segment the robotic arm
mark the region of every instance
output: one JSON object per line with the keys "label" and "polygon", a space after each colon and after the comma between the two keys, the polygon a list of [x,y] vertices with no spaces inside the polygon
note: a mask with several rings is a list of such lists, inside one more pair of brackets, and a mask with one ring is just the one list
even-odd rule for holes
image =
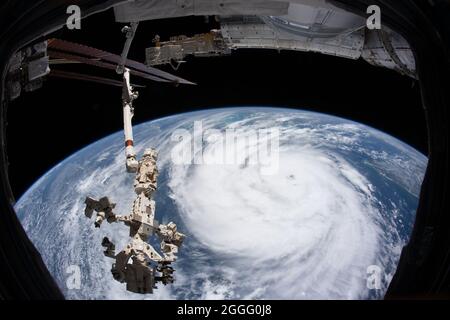
{"label": "robotic arm", "polygon": [[[153,195],[157,188],[158,169],[156,164],[157,160],[157,151],[153,149],[146,149],[141,160],[137,161],[134,147],[132,127],[133,107],[133,101],[138,97],[138,93],[134,91],[130,83],[130,70],[124,66],[129,47],[137,25],[132,25],[127,34],[127,40],[117,72],[123,74],[123,82],[122,99],[125,143],[126,161],[126,168],[128,172],[136,174],[134,185],[134,189],[137,196],[133,204],[131,214],[124,216],[116,215],[113,211],[116,205],[106,197],[97,200],[89,197],[85,199],[85,214],[89,219],[96,211],[95,227],[99,228],[105,219],[108,223],[122,222],[130,228],[130,236],[133,240],[122,250],[116,254],[114,243],[104,236],[101,245],[105,248],[104,255],[116,260],[111,270],[114,280],[127,283],[127,290],[138,293],[152,293],[156,283],[161,282],[165,285],[174,281],[173,274],[174,270],[170,264],[176,260],[176,255],[186,235],[177,231],[176,223],[171,222],[166,225],[159,225],[155,218],[155,203]],[[147,242],[150,236],[156,234],[161,242],[161,255]]]}
{"label": "robotic arm", "polygon": [[96,213],[96,218],[94,224],[96,228],[99,228],[104,220],[107,220],[109,223],[116,222],[119,216],[118,216],[113,213],[113,209],[115,208],[116,204],[111,202],[108,197],[103,197],[98,200],[96,200],[90,197],[86,197],[85,202],[86,205],[85,212],[86,217],[91,218],[95,210]]}
{"label": "robotic arm", "polygon": [[130,83],[130,72],[128,68],[124,68],[123,79],[123,85],[122,98],[123,110],[124,132],[125,139],[126,157],[126,167],[128,172],[133,173],[138,170],[138,163],[134,149],[133,133],[132,128],[132,118],[134,114],[133,102],[138,96],[138,92],[134,91]]}

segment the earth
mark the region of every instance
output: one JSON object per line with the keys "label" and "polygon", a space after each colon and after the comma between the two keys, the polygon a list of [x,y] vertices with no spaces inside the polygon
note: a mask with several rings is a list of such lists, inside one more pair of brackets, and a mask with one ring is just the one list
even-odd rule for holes
{"label": "earth", "polygon": [[[15,207],[20,220],[67,299],[376,299],[382,297],[396,268],[402,248],[408,241],[414,221],[420,187],[428,159],[416,150],[393,137],[367,126],[337,117],[293,109],[241,107],[207,110],[180,114],[140,124],[134,128],[137,155],[141,156],[145,148],[154,147],[159,151],[158,165],[160,173],[155,198],[157,220],[163,223],[174,221],[187,237],[181,248],[175,265],[175,283],[165,286],[160,283],[152,295],[133,294],[125,290],[125,285],[115,281],[110,271],[113,260],[104,256],[100,242],[105,235],[115,242],[118,251],[129,242],[128,230],[124,225],[103,223],[100,229],[94,228],[93,221],[84,217],[84,200],[86,196],[99,198],[106,195],[116,203],[116,214],[128,214],[135,197],[133,187],[134,176],[125,172],[123,133],[118,132],[89,145],[58,164],[43,176],[20,198]],[[228,131],[255,138],[229,146],[224,137]],[[251,156],[262,150],[265,143],[270,162],[252,161]],[[274,129],[272,136],[262,134],[263,130]],[[200,133],[200,143],[189,144]],[[232,161],[221,161],[232,152]],[[80,277],[74,287],[73,280],[75,273]],[[148,242],[160,249],[155,239]]]}

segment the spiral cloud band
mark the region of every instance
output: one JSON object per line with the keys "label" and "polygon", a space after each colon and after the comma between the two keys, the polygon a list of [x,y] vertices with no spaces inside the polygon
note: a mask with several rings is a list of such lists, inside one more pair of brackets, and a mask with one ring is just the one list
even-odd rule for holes
{"label": "spiral cloud band", "polygon": [[[159,151],[158,165],[160,173],[155,198],[157,219],[161,222],[175,221],[181,231],[187,235],[175,264],[176,283],[166,286],[160,285],[153,295],[138,295],[129,292],[111,276],[111,260],[104,257],[100,243],[106,235],[121,249],[129,242],[128,230],[119,224],[105,225],[99,231],[84,215],[84,198],[108,196],[116,204],[117,214],[128,214],[135,197],[132,185],[135,178],[125,172],[122,133],[116,133],[89,146],[63,161],[38,180],[16,204],[19,219],[68,299],[257,299],[363,299],[382,298],[412,228],[421,183],[427,159],[415,150],[392,137],[363,125],[335,117],[295,110],[267,108],[228,108],[182,114],[145,123],[135,127],[136,152],[141,156],[145,148],[154,147]],[[69,282],[72,270],[79,270],[80,281]]]}
{"label": "spiral cloud band", "polygon": [[[243,281],[258,282],[259,286],[246,294],[266,297],[287,298],[307,296],[312,298],[329,297],[342,297],[341,288],[345,288],[344,298],[356,298],[365,286],[366,268],[373,263],[377,254],[377,241],[381,231],[376,223],[377,210],[373,205],[368,181],[356,170],[343,159],[304,143],[304,136],[292,129],[280,133],[279,168],[270,175],[263,174],[258,163],[212,164],[194,165],[179,165],[172,166],[169,186],[180,209],[185,223],[202,244],[217,252],[233,258],[239,273],[234,281],[230,278],[230,283]],[[270,127],[273,123],[263,120],[256,122],[252,124],[241,123],[239,135],[250,136],[244,129],[253,132]],[[223,149],[222,140],[218,139],[206,144],[203,149],[203,158],[216,157],[218,147]],[[253,151],[265,148],[266,141],[253,140],[261,145],[250,145]],[[291,142],[301,136],[300,144]],[[252,265],[259,265],[256,271]]]}

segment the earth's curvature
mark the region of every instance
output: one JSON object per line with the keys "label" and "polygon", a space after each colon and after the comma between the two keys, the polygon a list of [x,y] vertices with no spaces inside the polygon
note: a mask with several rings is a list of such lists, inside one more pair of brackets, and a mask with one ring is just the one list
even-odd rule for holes
{"label": "earth's curvature", "polygon": [[[114,240],[118,251],[129,241],[127,228],[123,225],[104,223],[99,231],[84,215],[84,199],[87,195],[95,197],[108,196],[117,203],[116,214],[128,214],[134,199],[133,176],[125,172],[123,134],[119,132],[90,145],[61,162],[42,177],[23,195],[16,205],[17,213],[22,223],[66,297],[70,299],[213,299],[217,298],[232,299],[361,299],[382,297],[398,262],[402,246],[408,241],[414,220],[420,186],[428,159],[409,146],[384,133],[360,124],[328,115],[288,109],[251,107],[217,109],[181,114],[145,123],[135,127],[136,149],[139,157],[147,147],[155,147],[159,152],[159,187],[155,195],[157,219],[165,224],[172,219],[187,236],[175,265],[176,283],[166,286],[160,285],[153,295],[140,295],[127,292],[124,285],[114,281],[110,271],[113,260],[104,256],[100,242],[105,235]],[[224,164],[212,164],[206,160],[216,157],[223,144],[220,134],[230,130],[244,134],[276,127],[280,136],[276,171],[263,173],[263,163],[254,163],[247,158]],[[183,128],[185,133],[194,133],[194,122],[201,125],[206,138],[189,153],[179,152],[188,142],[185,136],[175,134]],[[247,146],[236,144],[237,155],[254,152],[266,141],[250,139]],[[73,266],[78,266],[81,276],[80,287],[67,286],[67,281],[73,273]],[[219,129],[213,134],[204,131],[211,128]],[[159,243],[150,241],[157,249]]]}

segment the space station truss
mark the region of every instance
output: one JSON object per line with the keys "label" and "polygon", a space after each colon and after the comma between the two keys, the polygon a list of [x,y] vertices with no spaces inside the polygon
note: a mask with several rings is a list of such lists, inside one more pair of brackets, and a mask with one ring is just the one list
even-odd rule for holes
{"label": "space station truss", "polygon": [[133,2],[117,6],[115,12],[117,21],[158,19],[163,12],[166,18],[193,15],[215,15],[220,24],[220,28],[207,33],[190,36],[181,35],[162,41],[158,37],[154,41],[155,45],[146,50],[146,62],[149,67],[164,64],[172,64],[182,62],[187,56],[202,57],[210,57],[230,54],[233,50],[246,49],[262,49],[289,50],[321,53],[351,59],[363,59],[373,65],[392,69],[415,79],[415,60],[410,47],[405,39],[385,26],[380,29],[367,29],[366,18],[342,10],[325,1],[317,0],[273,1],[246,1],[186,0],[169,6],[168,1],[157,0],[150,2],[138,0]]}
{"label": "space station truss", "polygon": [[273,17],[242,16],[240,17],[230,17],[221,19],[221,32],[227,43],[231,49],[269,49],[284,50],[307,51],[320,52],[326,54],[355,59],[359,58],[364,44],[364,30],[361,28],[350,33],[334,34],[331,36],[314,36],[298,27],[304,33],[288,31],[279,27],[288,25]]}

